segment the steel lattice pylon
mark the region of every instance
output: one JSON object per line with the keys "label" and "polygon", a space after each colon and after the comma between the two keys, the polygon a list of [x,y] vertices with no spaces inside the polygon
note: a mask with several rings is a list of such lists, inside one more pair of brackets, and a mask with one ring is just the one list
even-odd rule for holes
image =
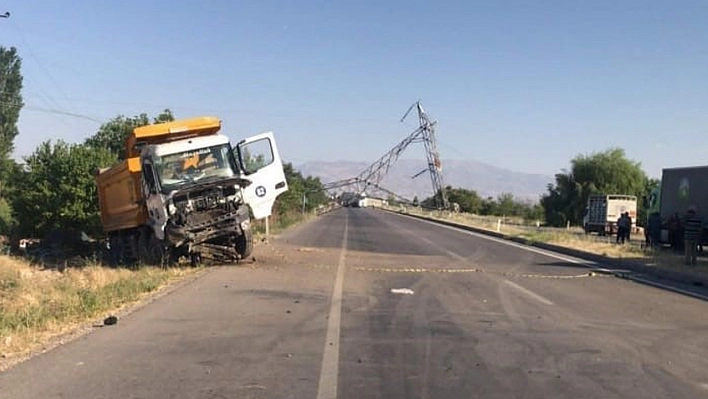
{"label": "steel lattice pylon", "polygon": [[417,109],[419,120],[419,129],[422,132],[421,137],[425,147],[429,173],[431,178],[436,206],[439,209],[449,209],[449,203],[443,178],[442,167],[439,154],[437,149],[435,135],[435,122],[431,122],[421,105],[420,101],[417,100],[401,120],[403,121],[414,105]]}
{"label": "steel lattice pylon", "polygon": [[442,170],[439,154],[437,150],[435,136],[435,122],[430,121],[421,104],[418,100],[408,110],[401,119],[402,122],[415,107],[418,113],[419,127],[398,144],[364,170],[358,176],[325,184],[324,188],[328,191],[347,189],[352,189],[358,194],[364,193],[368,188],[375,189],[400,197],[379,185],[391,167],[395,163],[406,148],[412,143],[423,142],[425,148],[429,171],[431,178],[437,209],[449,209],[449,204],[443,179]]}

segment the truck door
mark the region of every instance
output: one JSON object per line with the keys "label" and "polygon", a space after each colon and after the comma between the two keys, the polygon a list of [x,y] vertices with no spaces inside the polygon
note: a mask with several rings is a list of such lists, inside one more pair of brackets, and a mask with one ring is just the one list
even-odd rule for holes
{"label": "truck door", "polygon": [[255,218],[260,219],[267,217],[271,214],[273,203],[278,195],[288,190],[288,186],[279,154],[272,131],[244,139],[236,146],[237,158],[244,177],[253,183],[243,188],[244,200],[250,207]]}

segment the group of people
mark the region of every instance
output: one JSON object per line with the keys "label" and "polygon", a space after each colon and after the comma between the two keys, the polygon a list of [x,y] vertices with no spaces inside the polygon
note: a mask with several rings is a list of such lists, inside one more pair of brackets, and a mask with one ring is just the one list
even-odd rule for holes
{"label": "group of people", "polygon": [[[687,210],[686,214],[682,219],[677,211],[667,220],[666,225],[668,232],[668,239],[669,243],[674,250],[679,251],[683,249],[684,253],[684,263],[688,265],[696,265],[698,248],[702,245],[703,223],[702,219],[698,216],[695,206],[690,206]],[[647,244],[654,248],[659,247],[661,242],[662,219],[659,212],[653,212],[648,219],[645,233],[647,240]]]}
{"label": "group of people", "polygon": [[630,241],[631,230],[632,226],[632,219],[629,214],[629,211],[621,214],[617,221],[617,230],[616,243],[621,243],[623,244]]}

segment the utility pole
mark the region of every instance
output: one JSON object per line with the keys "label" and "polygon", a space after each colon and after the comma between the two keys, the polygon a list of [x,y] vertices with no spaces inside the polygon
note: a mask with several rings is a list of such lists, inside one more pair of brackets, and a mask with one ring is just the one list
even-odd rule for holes
{"label": "utility pole", "polygon": [[[402,123],[415,106],[418,114],[419,124],[420,139],[424,144],[428,166],[428,170],[430,174],[436,205],[438,209],[448,210],[450,206],[447,196],[446,189],[443,179],[442,168],[439,153],[437,149],[435,134],[435,126],[436,122],[430,120],[423,108],[420,101],[416,101],[401,119]],[[418,175],[425,172],[421,171]]]}
{"label": "utility pole", "polygon": [[394,147],[357,176],[355,177],[324,184],[324,190],[329,191],[348,188],[355,190],[355,194],[363,194],[367,188],[373,188],[391,194],[396,194],[382,188],[380,184],[392,166],[410,144],[423,142],[425,147],[428,167],[413,177],[414,178],[428,171],[431,177],[437,209],[449,209],[449,204],[443,180],[440,158],[437,150],[434,127],[436,122],[430,120],[419,100],[411,105],[401,120],[402,123],[413,109],[417,110],[419,122],[419,127]]}

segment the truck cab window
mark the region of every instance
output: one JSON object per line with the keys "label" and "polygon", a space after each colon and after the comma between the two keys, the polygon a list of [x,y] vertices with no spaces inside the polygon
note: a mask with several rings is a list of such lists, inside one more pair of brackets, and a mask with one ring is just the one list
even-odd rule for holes
{"label": "truck cab window", "polygon": [[274,158],[271,145],[270,140],[266,138],[243,145],[240,149],[240,160],[246,174],[250,174],[255,172],[259,169],[270,164],[274,161]]}
{"label": "truck cab window", "polygon": [[154,159],[157,171],[157,175],[165,193],[198,182],[204,182],[216,179],[233,177],[236,173],[229,161],[230,146],[227,144],[197,149],[159,156]]}

